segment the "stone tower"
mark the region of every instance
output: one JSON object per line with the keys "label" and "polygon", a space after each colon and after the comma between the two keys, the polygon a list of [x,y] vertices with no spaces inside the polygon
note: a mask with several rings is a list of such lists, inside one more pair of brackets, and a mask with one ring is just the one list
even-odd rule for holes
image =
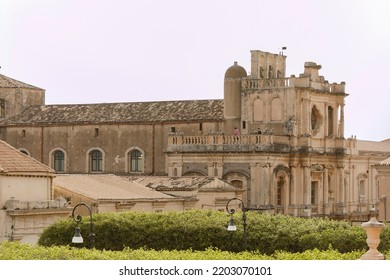
{"label": "stone tower", "polygon": [[4,75],[0,74],[0,120],[13,116],[18,114],[28,107],[34,105],[45,105],[45,90],[17,80],[8,77]]}

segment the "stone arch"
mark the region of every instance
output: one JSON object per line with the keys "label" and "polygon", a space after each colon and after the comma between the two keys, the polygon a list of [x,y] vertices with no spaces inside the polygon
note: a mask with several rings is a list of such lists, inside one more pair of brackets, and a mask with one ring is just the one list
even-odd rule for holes
{"label": "stone arch", "polygon": [[253,121],[255,122],[259,122],[264,121],[265,117],[264,115],[265,111],[265,102],[260,98],[256,98],[253,103]]}
{"label": "stone arch", "polygon": [[357,177],[357,181],[358,187],[357,191],[359,199],[359,201],[363,201],[366,200],[366,196],[368,188],[368,178],[367,173],[359,173]]}
{"label": "stone arch", "polygon": [[[67,151],[64,149],[60,147],[56,147],[49,152],[49,166],[52,168],[57,172],[64,173],[62,172],[67,172],[68,168],[67,167]],[[63,154],[63,169],[61,170],[57,170],[58,164],[61,165],[61,163],[57,163],[55,162],[59,160],[57,159],[56,158],[56,153],[58,152],[62,152]]]}
{"label": "stone arch", "polygon": [[248,193],[250,188],[249,184],[249,180],[250,176],[247,174],[243,172],[237,171],[230,171],[226,173],[225,173],[222,178],[230,184],[242,190],[242,198],[245,203],[248,203]]}
{"label": "stone arch", "polygon": [[291,195],[290,190],[290,168],[284,165],[280,164],[274,168],[273,173],[274,174],[273,179],[273,187],[271,190],[271,196],[272,200],[271,204],[275,205],[276,213],[280,213],[285,214],[287,213]]}
{"label": "stone arch", "polygon": [[310,126],[312,133],[313,137],[314,136],[319,132],[324,120],[323,121],[323,116],[320,111],[317,107],[316,105],[313,105],[310,116]]}
{"label": "stone arch", "polygon": [[271,121],[281,121],[282,119],[283,113],[283,109],[282,102],[279,96],[276,96],[272,98],[270,103],[271,115]]}
{"label": "stone arch", "polygon": [[198,170],[194,171],[196,170],[189,170],[184,172],[183,171],[183,176],[196,177],[200,177],[207,176],[206,172],[202,172]]}
{"label": "stone arch", "polygon": [[[105,169],[105,153],[103,149],[99,147],[95,147],[88,149],[86,153],[86,172],[89,173],[103,173]],[[96,152],[94,151],[99,151],[101,154],[101,165],[99,169],[100,170],[94,170],[93,165],[92,153]]]}
{"label": "stone arch", "polygon": [[[145,151],[141,148],[138,146],[132,146],[125,151],[125,168],[126,172],[131,173],[137,172],[138,173],[142,172],[141,173],[145,172]],[[140,163],[139,169],[137,168],[138,171],[132,171],[131,162],[131,156],[134,151],[139,151],[140,153],[140,158],[139,165]]]}

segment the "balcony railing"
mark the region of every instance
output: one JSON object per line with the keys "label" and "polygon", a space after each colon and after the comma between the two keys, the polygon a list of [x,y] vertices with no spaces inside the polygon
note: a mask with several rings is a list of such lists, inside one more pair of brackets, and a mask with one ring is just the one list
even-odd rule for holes
{"label": "balcony railing", "polygon": [[223,151],[262,151],[291,152],[298,151],[301,149],[321,153],[334,153],[339,149],[344,150],[344,142],[340,139],[314,139],[306,137],[298,137],[283,135],[263,134],[233,135],[225,135],[221,134],[211,135],[202,135],[196,136],[178,134],[176,135],[168,135],[168,143],[167,152],[200,152]]}
{"label": "balcony railing", "polygon": [[345,93],[345,85],[344,81],[339,84],[336,83],[330,84],[326,81],[312,81],[310,77],[291,77],[289,78],[260,79],[247,78],[242,80],[241,86],[242,90],[252,90],[272,88],[280,88],[299,87],[312,88],[319,91],[337,93]]}

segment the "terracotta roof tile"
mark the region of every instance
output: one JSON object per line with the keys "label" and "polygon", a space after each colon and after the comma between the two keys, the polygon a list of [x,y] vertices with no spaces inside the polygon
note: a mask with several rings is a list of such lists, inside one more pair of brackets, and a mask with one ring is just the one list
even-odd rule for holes
{"label": "terracotta roof tile", "polygon": [[172,196],[135,184],[119,176],[108,174],[66,174],[62,175],[58,174],[53,180],[53,186],[62,188],[87,197],[97,200],[130,200],[149,199],[147,200],[156,199],[174,199]]}
{"label": "terracotta roof tile", "polygon": [[54,170],[39,162],[31,157],[27,156],[5,142],[0,140],[0,174],[3,173],[54,173]]}
{"label": "terracotta roof tile", "polygon": [[390,166],[390,157],[376,164],[373,165],[375,166]]}
{"label": "terracotta roof tile", "polygon": [[361,140],[357,140],[357,150],[361,151],[386,152],[390,152],[390,142],[388,141],[379,141],[381,142],[373,141]]}
{"label": "terracotta roof tile", "polygon": [[57,105],[35,106],[30,107],[20,114],[10,118],[3,123],[6,125],[12,125],[35,124],[39,125],[64,124],[103,123],[133,123],[181,121],[219,120],[223,120],[223,100],[191,100],[189,101],[172,101],[150,102],[116,103],[89,104],[67,105]]}
{"label": "terracotta roof tile", "polygon": [[238,189],[226,182],[218,178],[196,176],[198,177],[189,177],[185,176],[181,177],[155,176],[136,176],[134,177],[125,177],[130,181],[134,183],[154,189],[159,191],[182,190],[196,190],[204,188],[218,190],[236,191]]}

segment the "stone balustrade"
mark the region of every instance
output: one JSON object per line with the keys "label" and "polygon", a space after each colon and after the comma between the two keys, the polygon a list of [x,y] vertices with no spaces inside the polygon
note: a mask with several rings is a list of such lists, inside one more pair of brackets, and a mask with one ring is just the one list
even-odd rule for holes
{"label": "stone balustrade", "polygon": [[313,81],[308,77],[295,77],[293,76],[289,78],[260,79],[256,79],[250,78],[243,79],[241,85],[242,90],[252,90],[272,88],[281,88],[296,87],[301,88],[303,87],[308,88],[312,88],[316,90],[324,92],[339,93],[345,93],[345,82],[329,84],[327,81]]}
{"label": "stone balustrade", "polygon": [[323,153],[327,153],[344,152],[344,141],[341,139],[314,139],[307,137],[299,137],[284,135],[263,134],[233,135],[215,134],[217,135],[203,135],[195,136],[179,134],[175,135],[168,135],[168,141],[167,152],[194,152],[227,151],[246,151],[295,152],[303,149],[314,152]]}

